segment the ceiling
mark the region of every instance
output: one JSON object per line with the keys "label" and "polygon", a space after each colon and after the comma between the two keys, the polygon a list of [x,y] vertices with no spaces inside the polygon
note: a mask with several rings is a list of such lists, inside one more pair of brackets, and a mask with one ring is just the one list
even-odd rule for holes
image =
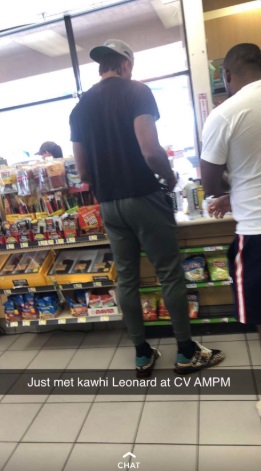
{"label": "ceiling", "polygon": [[[0,9],[0,32],[12,28],[23,25],[40,23],[44,20],[51,20],[61,17],[65,14],[75,14],[83,11],[97,9],[107,5],[121,3],[125,0],[21,0],[8,0],[8,2],[1,2]],[[203,8],[205,12],[238,4],[250,1],[252,0],[203,0]],[[136,9],[135,15],[138,17],[144,12],[139,11],[134,7],[132,10],[132,15]],[[159,4],[161,0],[153,0],[147,4],[157,3]],[[164,9],[166,10],[167,1],[164,2]],[[170,3],[174,3],[176,0],[170,0]],[[128,20],[132,21],[132,16],[130,16]],[[136,0],[132,0],[134,4]]]}

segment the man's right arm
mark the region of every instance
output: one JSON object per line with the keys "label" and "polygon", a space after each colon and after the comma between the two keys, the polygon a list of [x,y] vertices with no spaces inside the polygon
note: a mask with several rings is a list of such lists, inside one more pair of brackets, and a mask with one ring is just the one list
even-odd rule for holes
{"label": "man's right arm", "polygon": [[147,164],[153,172],[163,178],[167,181],[169,191],[172,191],[176,183],[176,179],[169,162],[168,157],[164,149],[159,144],[157,131],[154,119],[152,115],[147,114],[145,115],[141,115],[135,118],[134,123],[134,128],[137,139],[143,156]]}

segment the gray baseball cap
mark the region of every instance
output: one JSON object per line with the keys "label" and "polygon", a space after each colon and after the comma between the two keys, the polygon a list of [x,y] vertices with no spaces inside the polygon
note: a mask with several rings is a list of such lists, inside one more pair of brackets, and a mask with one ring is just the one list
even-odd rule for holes
{"label": "gray baseball cap", "polygon": [[104,55],[113,52],[117,53],[125,57],[130,61],[133,66],[134,62],[134,55],[132,50],[130,46],[126,43],[120,40],[114,39],[108,39],[102,46],[98,46],[94,48],[90,51],[90,58],[99,63]]}

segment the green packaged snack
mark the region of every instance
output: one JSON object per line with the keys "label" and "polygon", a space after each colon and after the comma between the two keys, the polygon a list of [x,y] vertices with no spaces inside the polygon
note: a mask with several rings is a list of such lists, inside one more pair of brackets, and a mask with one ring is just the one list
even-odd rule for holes
{"label": "green packaged snack", "polygon": [[207,257],[207,264],[211,280],[212,281],[220,281],[229,280],[229,273],[227,257],[224,255],[215,255]]}

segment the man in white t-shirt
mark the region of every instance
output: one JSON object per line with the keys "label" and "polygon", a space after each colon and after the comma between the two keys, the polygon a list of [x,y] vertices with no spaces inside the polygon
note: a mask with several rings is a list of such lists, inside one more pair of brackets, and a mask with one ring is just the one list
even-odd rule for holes
{"label": "man in white t-shirt", "polygon": [[[234,281],[233,286],[236,305],[236,315],[240,323],[258,325],[261,334],[261,195],[261,51],[255,44],[243,43],[235,46],[227,53],[223,65],[223,75],[226,89],[230,98],[212,111],[206,121],[203,131],[203,144],[201,160],[202,183],[207,194],[219,197],[210,208],[210,214],[219,217],[223,217],[224,213],[232,208],[234,217],[237,222],[235,239],[228,251],[230,273]],[[228,174],[230,189],[229,195],[222,196],[226,191],[223,177],[225,170]]]}
{"label": "man in white t-shirt", "polygon": [[[235,299],[235,310],[238,321],[245,324],[257,324],[261,343],[261,190],[261,50],[256,44],[243,43],[235,46],[227,52],[223,65],[223,76],[226,89],[230,98],[211,112],[206,121],[203,131],[203,144],[201,158],[201,170],[203,186],[206,194],[218,197],[214,203],[209,207],[209,214],[218,217],[223,217],[226,212],[232,209],[234,217],[237,222],[235,238],[228,251],[228,255],[230,275],[233,279],[233,288]],[[230,193],[226,195],[227,183],[224,179],[224,172],[227,172],[230,185]],[[261,419],[261,400],[257,404],[257,409]]]}

